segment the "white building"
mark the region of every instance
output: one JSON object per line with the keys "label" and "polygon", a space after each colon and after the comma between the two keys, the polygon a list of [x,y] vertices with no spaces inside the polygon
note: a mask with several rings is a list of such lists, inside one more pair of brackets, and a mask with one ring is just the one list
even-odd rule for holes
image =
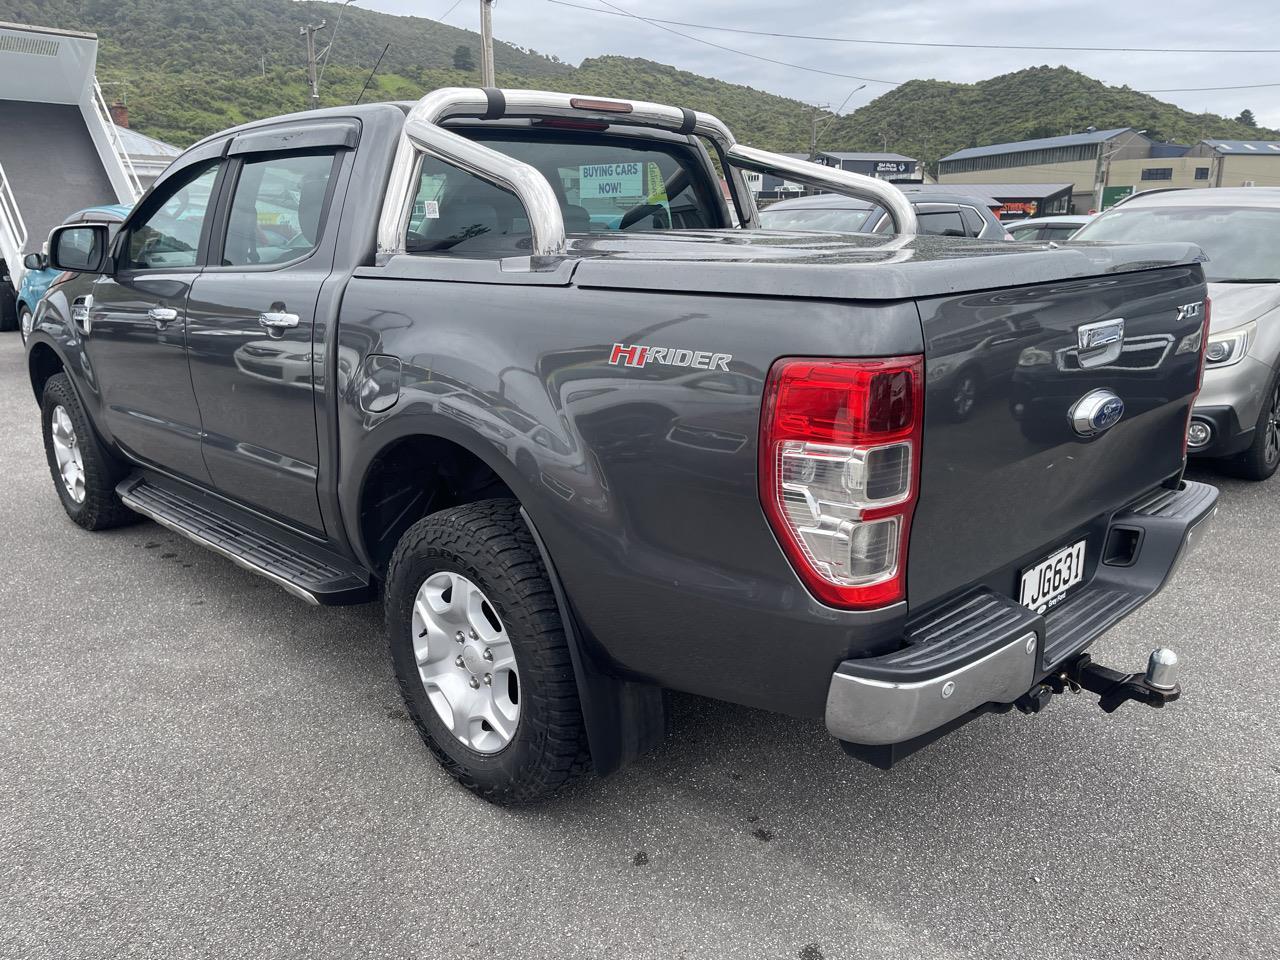
{"label": "white building", "polygon": [[0,22],[0,266],[16,288],[23,273],[22,254],[39,250],[50,229],[76,210],[103,203],[135,203],[142,191],[142,183],[123,140],[129,132],[120,130],[112,120],[95,77],[97,49],[96,35]]}

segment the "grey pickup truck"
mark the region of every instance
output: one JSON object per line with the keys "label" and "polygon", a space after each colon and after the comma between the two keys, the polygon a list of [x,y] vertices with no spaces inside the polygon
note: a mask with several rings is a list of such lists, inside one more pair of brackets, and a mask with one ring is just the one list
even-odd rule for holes
{"label": "grey pickup truck", "polygon": [[[37,310],[27,356],[53,482],[71,520],[92,531],[146,516],[317,605],[383,601],[391,656],[406,704],[428,747],[459,782],[494,802],[533,801],[586,771],[610,773],[667,735],[667,689],[818,719],[851,755],[883,768],[988,711],[1039,712],[1064,689],[1093,691],[1108,712],[1128,701],[1159,707],[1180,695],[1173,652],[1159,649],[1136,673],[1100,666],[1084,650],[1158,591],[1216,511],[1216,489],[1183,479],[1188,417],[1200,384],[1208,307],[1199,250],[1190,244],[1025,245],[920,235],[910,202],[889,184],[742,146],[716,117],[673,106],[523,90],[443,89],[414,102],[322,110],[249,123],[199,142],[171,165],[113,236],[94,223],[55,228],[48,249],[61,275]],[[892,236],[762,231],[745,173],[762,171],[876,203],[894,220]]]}

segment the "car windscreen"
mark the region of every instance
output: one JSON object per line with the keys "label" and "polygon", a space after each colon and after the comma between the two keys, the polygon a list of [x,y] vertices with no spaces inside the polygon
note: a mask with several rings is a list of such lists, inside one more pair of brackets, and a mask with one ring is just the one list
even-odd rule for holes
{"label": "car windscreen", "polygon": [[711,189],[716,189],[697,155],[686,145],[626,137],[578,136],[562,134],[539,136],[524,128],[517,132],[484,131],[471,134],[473,140],[534,166],[547,178],[559,197],[567,233],[603,233],[659,229],[697,229],[725,226]]}
{"label": "car windscreen", "polygon": [[761,226],[768,229],[855,233],[865,231],[874,208],[851,209],[802,207],[778,209],[766,208],[760,211]]}
{"label": "car windscreen", "polygon": [[1126,205],[1103,214],[1073,235],[1072,240],[1131,242],[1183,241],[1198,244],[1210,260],[1205,265],[1206,278],[1212,282],[1274,281],[1280,278],[1280,210],[1261,208],[1134,206]]}

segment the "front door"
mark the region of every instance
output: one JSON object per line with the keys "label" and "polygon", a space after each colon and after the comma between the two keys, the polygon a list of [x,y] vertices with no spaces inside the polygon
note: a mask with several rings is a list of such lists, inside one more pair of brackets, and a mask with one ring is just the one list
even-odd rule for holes
{"label": "front door", "polygon": [[81,334],[100,396],[107,429],[118,444],[132,456],[198,482],[208,483],[200,442],[201,425],[186,354],[186,313],[191,285],[199,274],[206,217],[218,181],[218,160],[208,160],[170,178],[129,221],[116,247],[115,274],[98,278],[91,287],[92,299]]}
{"label": "front door", "polygon": [[340,151],[328,148],[284,153],[242,154],[232,160],[230,199],[208,268],[195,280],[188,307],[187,337],[192,377],[204,428],[204,458],[216,489],[236,501],[320,534],[323,530],[317,492],[318,447],[313,395],[313,335],[317,299],[333,265],[333,241],[322,242],[327,209]]}

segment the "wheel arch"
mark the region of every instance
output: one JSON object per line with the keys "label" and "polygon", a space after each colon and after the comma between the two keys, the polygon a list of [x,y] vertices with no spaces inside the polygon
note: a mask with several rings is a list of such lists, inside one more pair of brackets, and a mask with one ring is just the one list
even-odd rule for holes
{"label": "wheel arch", "polygon": [[380,579],[384,575],[394,547],[407,527],[431,512],[485,499],[509,498],[525,504],[512,485],[510,472],[460,440],[422,430],[389,437],[372,455],[360,475],[350,531],[358,554]]}
{"label": "wheel arch", "polygon": [[[499,456],[491,447],[466,436],[419,429],[387,438],[361,472],[356,503],[350,531],[358,554],[382,578],[387,560],[405,530],[428,513],[469,502],[498,497],[514,499],[538,549],[552,586],[570,652],[593,764],[598,776],[612,773],[661,742],[666,736],[667,716],[664,692],[652,684],[622,678],[607,670],[605,657],[591,652],[600,645],[581,627],[548,547],[536,524],[537,498],[531,496],[512,460]],[[423,478],[421,464],[430,461],[436,469],[434,478]],[[415,493],[404,488],[413,479],[421,488]],[[430,487],[444,478],[445,486]]]}
{"label": "wheel arch", "polygon": [[33,392],[37,403],[42,401],[45,386],[52,377],[66,371],[66,365],[59,353],[46,341],[40,340],[34,342],[30,348],[28,356],[28,371]]}

